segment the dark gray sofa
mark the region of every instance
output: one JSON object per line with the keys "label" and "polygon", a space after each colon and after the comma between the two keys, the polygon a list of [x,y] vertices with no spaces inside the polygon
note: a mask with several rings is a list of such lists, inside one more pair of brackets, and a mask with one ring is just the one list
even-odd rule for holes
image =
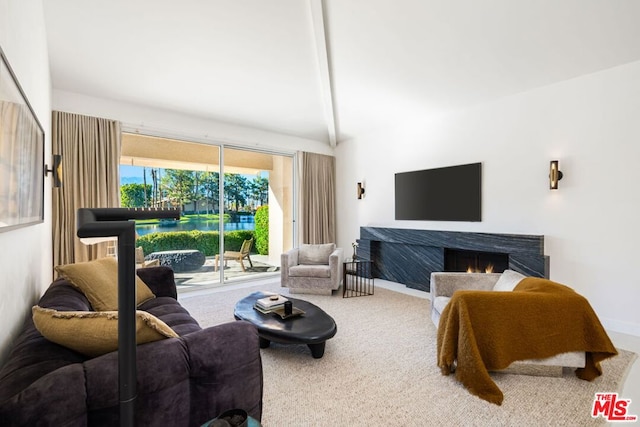
{"label": "dark gray sofa", "polygon": [[[157,297],[144,303],[137,309],[149,312],[169,325],[180,336],[137,346],[138,393],[136,419],[136,426],[199,426],[228,409],[243,408],[256,420],[261,420],[263,380],[258,336],[255,328],[247,322],[238,321],[203,329],[178,302],[173,271],[165,267],[138,269],[138,275]],[[93,358],[89,358],[45,339],[38,331],[29,316],[6,361],[0,371],[0,426],[118,426],[118,370],[117,351]],[[64,279],[57,279],[45,292],[37,305],[62,311],[86,311],[92,308],[85,296]]]}

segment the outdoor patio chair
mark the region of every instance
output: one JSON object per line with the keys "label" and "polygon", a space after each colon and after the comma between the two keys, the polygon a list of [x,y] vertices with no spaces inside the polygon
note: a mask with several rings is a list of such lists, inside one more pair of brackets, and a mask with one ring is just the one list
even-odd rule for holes
{"label": "outdoor patio chair", "polygon": [[144,251],[142,247],[135,247],[135,258],[136,268],[144,268],[158,266],[160,265],[160,261],[157,259],[149,260],[145,260]]}
{"label": "outdoor patio chair", "polygon": [[[244,273],[246,270],[243,261],[246,258],[249,262],[252,269],[253,265],[250,257],[250,253],[253,243],[253,238],[248,240],[244,240],[242,245],[240,251],[224,251],[224,257],[225,269],[227,266],[227,260],[234,260],[239,262],[242,270]],[[214,267],[214,271],[218,270],[219,263],[219,259],[220,255],[216,253],[215,258]]]}

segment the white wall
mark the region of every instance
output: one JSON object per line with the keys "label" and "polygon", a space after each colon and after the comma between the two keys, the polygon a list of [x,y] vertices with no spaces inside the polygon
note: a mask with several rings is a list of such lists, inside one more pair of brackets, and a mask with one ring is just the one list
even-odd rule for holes
{"label": "white wall", "polygon": [[[505,233],[540,234],[545,236],[546,254],[550,256],[551,279],[569,285],[588,299],[606,328],[640,336],[640,274],[636,271],[640,261],[640,227],[638,219],[640,207],[640,61],[513,96],[423,123],[399,123],[392,131],[378,132],[339,144],[336,150],[338,183],[338,226],[339,244],[347,249],[358,236],[360,225],[410,228]],[[483,221],[478,223],[394,221],[394,172],[431,168],[479,161],[483,163]],[[549,160],[558,159],[565,175],[557,191],[548,190]],[[363,180],[366,186],[366,198],[356,200],[356,182]]]}
{"label": "white wall", "polygon": [[[26,315],[30,314],[30,308],[50,283],[52,274],[51,269],[52,258],[51,249],[51,182],[49,178],[45,182],[45,223],[0,233],[0,269],[2,276],[0,283],[0,329],[0,363],[6,358],[11,342],[20,330]],[[45,161],[50,164],[51,90],[42,1],[38,0],[0,0],[0,44],[25,93],[45,131]]]}
{"label": "white wall", "polygon": [[104,118],[118,120],[130,131],[138,130],[142,133],[178,138],[188,138],[193,141],[202,142],[221,143],[256,149],[273,150],[292,153],[298,151],[317,152],[323,154],[333,154],[333,149],[325,143],[307,139],[235,125],[227,123],[199,118],[159,109],[154,109],[128,103],[106,99],[92,97],[67,91],[53,90],[53,110],[75,113]]}

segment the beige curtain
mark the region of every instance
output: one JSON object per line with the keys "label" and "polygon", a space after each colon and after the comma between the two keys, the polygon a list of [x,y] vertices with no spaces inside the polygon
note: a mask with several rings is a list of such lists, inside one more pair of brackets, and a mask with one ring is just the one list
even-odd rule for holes
{"label": "beige curtain", "polygon": [[336,243],[336,230],[335,221],[336,217],[335,206],[335,157],[313,153],[301,152],[300,189],[299,199],[301,208],[300,213],[300,234],[302,238],[302,243],[314,244],[329,243]]}
{"label": "beige curtain", "polygon": [[119,167],[121,144],[121,124],[116,121],[62,112],[54,111],[52,119],[52,153],[62,155],[63,187],[53,190],[53,248],[54,266],[70,263],[88,261],[105,255],[107,243],[89,246],[82,244],[77,236],[76,214],[78,208],[119,207]]}

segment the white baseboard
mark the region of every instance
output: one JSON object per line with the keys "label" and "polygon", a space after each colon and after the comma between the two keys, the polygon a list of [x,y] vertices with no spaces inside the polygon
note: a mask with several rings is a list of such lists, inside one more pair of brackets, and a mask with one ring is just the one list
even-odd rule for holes
{"label": "white baseboard", "polygon": [[640,337],[640,324],[631,322],[623,321],[607,318],[599,318],[602,324],[606,330],[634,336]]}
{"label": "white baseboard", "polygon": [[427,292],[407,287],[406,285],[398,283],[376,278],[374,281],[374,286],[379,286],[379,287],[403,293],[421,298],[430,299],[430,294]]}

